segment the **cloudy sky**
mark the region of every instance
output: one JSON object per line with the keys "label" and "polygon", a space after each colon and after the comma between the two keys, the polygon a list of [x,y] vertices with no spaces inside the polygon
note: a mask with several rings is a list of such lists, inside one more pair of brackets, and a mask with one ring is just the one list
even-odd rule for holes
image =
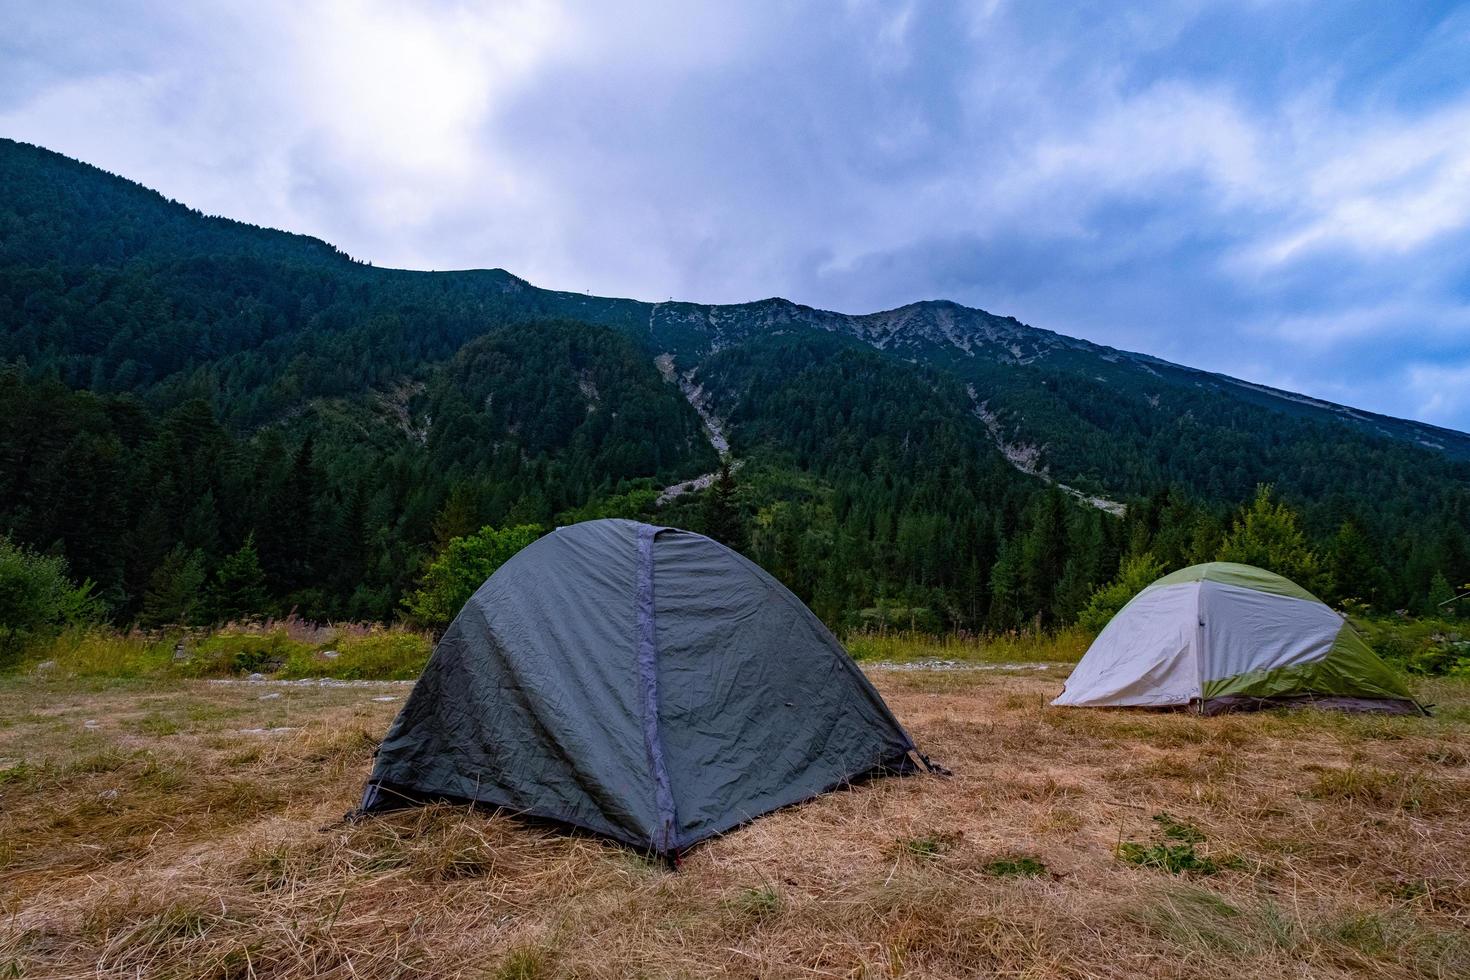
{"label": "cloudy sky", "polygon": [[642,3],[635,12],[607,2],[253,2],[247,3],[7,3],[0,7],[0,134],[44,145],[132,178],[206,211],[316,235],[376,264],[431,269],[501,266],[544,286],[642,298],[732,302],[778,295],[821,307],[857,313],[944,297],[1078,336],[1360,406],[1470,430],[1470,7],[1396,0],[1276,0],[1082,5],[1064,2]]}

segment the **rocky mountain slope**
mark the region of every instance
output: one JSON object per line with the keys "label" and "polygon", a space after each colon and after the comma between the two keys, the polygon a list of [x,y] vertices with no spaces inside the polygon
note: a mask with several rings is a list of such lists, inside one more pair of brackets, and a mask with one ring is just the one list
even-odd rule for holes
{"label": "rocky mountain slope", "polygon": [[[270,521],[269,509],[242,517],[251,486],[241,458],[287,481],[287,453],[311,449],[297,476],[299,499],[312,473],[326,481],[302,511],[372,528],[378,603],[391,601],[442,529],[593,513],[606,501],[697,479],[726,455],[761,464],[742,471],[761,488],[749,501],[769,546],[792,556],[788,578],[812,575],[808,590],[834,589],[833,603],[868,603],[894,590],[984,609],[990,572],[1023,524],[1062,520],[1034,500],[1058,487],[1108,521],[1131,502],[1173,494],[1220,513],[1268,482],[1303,511],[1314,534],[1329,535],[1348,517],[1371,531],[1390,567],[1432,547],[1449,551],[1416,560],[1402,588],[1413,595],[1437,568],[1458,568],[1459,545],[1442,545],[1470,515],[1470,435],[1351,408],[1106,347],[942,300],[855,316],[773,299],[723,306],[596,297],[539,288],[501,269],[430,273],[376,268],[318,240],[205,215],[137,184],[38,147],[0,139],[0,368],[12,384],[49,386],[16,396],[27,420],[0,434],[0,531],[77,551],[100,506],[78,504],[74,521],[56,522],[47,501],[72,492],[80,462],[113,473],[127,453],[156,442],[159,459],[137,470],[129,508],[148,511],[150,481],[169,480],[181,513],[153,515],[158,540],[180,540],[210,561]],[[125,529],[110,528],[118,549],[80,567],[136,597],[160,555],[129,563]],[[207,434],[220,461],[214,484],[194,486],[166,461]],[[1116,532],[1067,518],[1070,534],[1102,542],[1074,591],[1109,573],[1121,545]],[[873,562],[873,576],[837,580],[822,562]],[[315,572],[291,571],[303,589]],[[687,508],[690,493],[663,498]]]}

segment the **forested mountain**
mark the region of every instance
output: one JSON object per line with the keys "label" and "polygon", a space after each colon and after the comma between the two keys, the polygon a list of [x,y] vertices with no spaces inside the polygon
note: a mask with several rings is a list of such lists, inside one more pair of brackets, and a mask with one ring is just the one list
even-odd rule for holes
{"label": "forested mountain", "polygon": [[[486,524],[551,523],[601,513],[653,514],[658,489],[716,468],[708,423],[727,434],[738,469],[738,543],[834,622],[884,616],[962,627],[1067,621],[1128,552],[1149,549],[1166,564],[1208,556],[1233,508],[1266,482],[1303,514],[1309,536],[1340,574],[1318,587],[1391,606],[1420,603],[1435,575],[1470,580],[1470,435],[1324,403],[1073,339],[952,303],[928,302],[863,317],[824,312],[777,299],[731,306],[639,302],[541,290],[501,270],[431,273],[376,269],[316,240],[203,215],[141,186],[39,148],[0,139],[0,533],[66,556],[74,572],[95,579],[116,617],[156,622],[245,611],[216,598],[216,608],[180,608],[189,596],[225,596],[223,581],[258,560],[266,604],[318,616],[391,617],[428,555],[450,538]],[[701,527],[707,493],[663,504],[658,521]],[[1081,502],[1088,496],[1130,504],[1127,517]]]}

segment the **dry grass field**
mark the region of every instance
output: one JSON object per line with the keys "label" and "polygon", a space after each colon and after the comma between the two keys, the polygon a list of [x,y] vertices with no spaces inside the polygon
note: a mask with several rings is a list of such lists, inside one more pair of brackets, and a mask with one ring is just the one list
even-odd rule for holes
{"label": "dry grass field", "polygon": [[925,749],[956,775],[882,780],[786,810],[693,850],[676,874],[618,847],[463,808],[439,807],[345,826],[375,745],[408,689],[397,683],[332,686],[190,680],[9,679],[0,690],[0,977],[558,977],[562,976],[931,977],[1470,976],[1470,683],[1426,682],[1421,693],[1442,706],[1434,719],[1272,713],[1219,717],[1046,709],[1065,669],[1017,671],[874,671],[874,680]]}

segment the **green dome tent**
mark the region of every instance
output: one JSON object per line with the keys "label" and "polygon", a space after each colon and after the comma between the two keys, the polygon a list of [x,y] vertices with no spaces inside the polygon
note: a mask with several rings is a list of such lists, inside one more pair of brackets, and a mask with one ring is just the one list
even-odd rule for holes
{"label": "green dome tent", "polygon": [[1379,658],[1344,618],[1303,588],[1277,574],[1250,565],[1216,562],[1187,567],[1158,579],[1135,596],[1104,628],[1071,674],[1054,706],[1196,707],[1205,714],[1282,703],[1307,703],[1346,710],[1415,713],[1423,711],[1398,676]]}
{"label": "green dome tent", "polygon": [[793,594],[755,564],[703,535],[622,520],[598,520],[560,528],[514,555],[481,586],[449,627],[380,748],[358,813],[365,814],[432,799],[476,802],[574,826],[666,857],[756,817],[872,774],[909,772],[928,765],[874,688],[827,629]]}

